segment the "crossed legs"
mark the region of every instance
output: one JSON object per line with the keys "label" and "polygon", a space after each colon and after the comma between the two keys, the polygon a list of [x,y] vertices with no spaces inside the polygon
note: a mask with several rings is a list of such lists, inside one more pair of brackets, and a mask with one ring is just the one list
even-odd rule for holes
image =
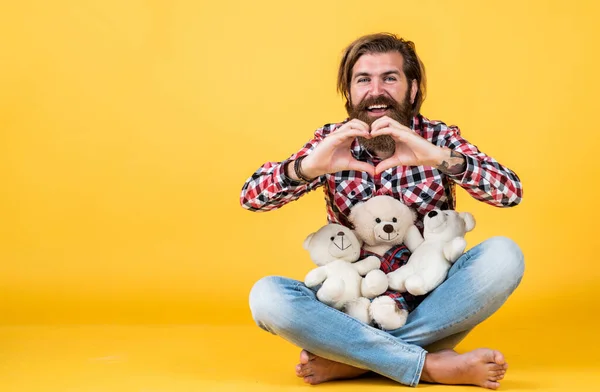
{"label": "crossed legs", "polygon": [[469,331],[496,311],[519,284],[524,270],[523,255],[515,242],[503,237],[495,237],[484,242],[468,251],[455,263],[449,272],[448,279],[426,298],[409,316],[406,325],[396,330],[384,331],[371,327],[319,302],[314,293],[300,282],[282,277],[266,277],[257,282],[250,293],[250,306],[255,320],[259,326],[303,348],[296,372],[308,382],[314,384],[334,379],[355,377],[368,371],[376,372],[405,385],[416,386],[420,380],[448,384],[473,384],[495,389],[504,375],[507,365],[502,354],[496,350],[480,349],[460,355],[451,350]]}

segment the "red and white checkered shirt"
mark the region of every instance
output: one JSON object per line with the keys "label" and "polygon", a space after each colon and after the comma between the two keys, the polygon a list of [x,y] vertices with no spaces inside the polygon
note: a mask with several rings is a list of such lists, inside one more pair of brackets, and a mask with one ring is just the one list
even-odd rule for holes
{"label": "red and white checkered shirt", "polygon": [[[349,170],[320,176],[309,183],[302,183],[291,179],[285,175],[284,168],[286,163],[308,154],[315,148],[318,143],[346,122],[326,125],[316,131],[313,139],[306,143],[298,152],[281,162],[266,162],[245,182],[241,194],[241,206],[252,211],[267,211],[276,209],[323,185],[327,206],[328,222],[351,226],[347,219],[351,207],[376,195],[390,195],[400,200],[417,212],[417,226],[422,229],[422,220],[425,214],[435,208],[442,209],[455,209],[455,184],[459,185],[475,198],[497,207],[508,207],[517,205],[522,199],[522,186],[520,180],[516,174],[479,150],[463,138],[457,126],[449,126],[439,121],[431,121],[421,115],[413,117],[411,128],[421,136],[437,146],[449,148],[463,154],[466,159],[466,170],[458,175],[447,175],[433,167],[425,166],[401,166],[390,168],[375,177],[363,172]],[[355,140],[351,147],[352,153],[356,159],[376,165],[379,161]]]}

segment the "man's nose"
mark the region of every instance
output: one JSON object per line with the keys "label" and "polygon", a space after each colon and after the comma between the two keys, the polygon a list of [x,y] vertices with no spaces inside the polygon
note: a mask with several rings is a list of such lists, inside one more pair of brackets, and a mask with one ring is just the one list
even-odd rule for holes
{"label": "man's nose", "polygon": [[382,94],[383,92],[383,86],[381,82],[377,79],[373,79],[372,83],[371,84],[371,95],[374,96],[378,96]]}

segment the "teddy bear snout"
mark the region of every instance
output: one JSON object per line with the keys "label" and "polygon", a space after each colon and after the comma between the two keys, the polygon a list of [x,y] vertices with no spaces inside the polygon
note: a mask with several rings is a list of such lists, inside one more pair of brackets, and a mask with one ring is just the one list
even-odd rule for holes
{"label": "teddy bear snout", "polygon": [[394,230],[393,226],[390,224],[385,224],[383,227],[384,232],[389,234],[393,232]]}
{"label": "teddy bear snout", "polygon": [[447,223],[446,222],[449,218],[447,215],[447,213],[437,209],[431,211],[426,214],[426,218],[424,221],[425,226],[427,226],[428,230],[433,231],[443,230]]}

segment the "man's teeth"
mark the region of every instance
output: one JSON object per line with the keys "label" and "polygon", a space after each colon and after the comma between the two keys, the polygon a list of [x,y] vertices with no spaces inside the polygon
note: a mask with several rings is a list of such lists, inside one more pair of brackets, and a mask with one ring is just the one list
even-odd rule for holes
{"label": "man's teeth", "polygon": [[386,109],[387,107],[387,105],[372,105],[368,107],[369,110],[378,109]]}

